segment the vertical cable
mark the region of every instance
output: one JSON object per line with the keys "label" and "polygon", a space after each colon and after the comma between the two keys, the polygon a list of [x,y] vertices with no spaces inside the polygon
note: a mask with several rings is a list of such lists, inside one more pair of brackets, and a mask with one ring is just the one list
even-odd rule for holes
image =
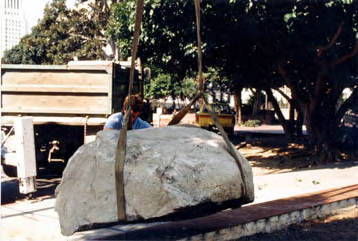
{"label": "vertical cable", "polygon": [[129,85],[128,94],[128,99],[127,106],[123,107],[127,110],[126,111],[122,125],[117,145],[117,149],[115,163],[116,192],[117,201],[117,205],[118,219],[122,221],[126,220],[125,202],[124,183],[124,165],[126,153],[127,135],[128,124],[130,116],[131,109],[130,104],[130,100],[132,92],[134,78],[135,62],[140,32],[140,27],[142,19],[143,10],[144,4],[144,0],[138,0],[136,7],[136,15],[134,33],[132,48],[132,55],[131,64]]}

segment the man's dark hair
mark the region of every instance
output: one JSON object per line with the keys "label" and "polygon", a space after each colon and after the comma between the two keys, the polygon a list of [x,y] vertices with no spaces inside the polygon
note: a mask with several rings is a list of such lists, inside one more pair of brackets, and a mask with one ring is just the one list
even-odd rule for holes
{"label": "man's dark hair", "polygon": [[[129,103],[131,107],[131,109],[135,112],[142,112],[144,104],[143,103],[143,98],[138,94],[134,94],[136,95],[132,95],[131,94]],[[125,99],[123,106],[123,111],[125,110],[128,104],[128,95]]]}

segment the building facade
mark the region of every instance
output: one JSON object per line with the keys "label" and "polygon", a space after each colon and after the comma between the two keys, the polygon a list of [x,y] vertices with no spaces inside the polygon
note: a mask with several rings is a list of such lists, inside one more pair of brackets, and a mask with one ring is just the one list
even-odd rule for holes
{"label": "building facade", "polygon": [[10,49],[14,46],[19,43],[20,39],[26,34],[26,23],[24,18],[23,9],[23,3],[22,5],[23,0],[0,0],[0,41],[0,57],[3,57],[4,51]]}

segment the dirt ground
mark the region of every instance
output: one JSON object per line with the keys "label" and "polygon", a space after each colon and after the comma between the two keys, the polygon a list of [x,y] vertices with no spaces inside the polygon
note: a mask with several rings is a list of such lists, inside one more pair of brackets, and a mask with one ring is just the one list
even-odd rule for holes
{"label": "dirt ground", "polygon": [[[235,144],[240,153],[248,159],[252,167],[255,176],[282,173],[319,166],[312,158],[309,151],[305,149],[303,145],[297,144],[290,144],[281,136],[275,136],[273,137],[267,137],[253,138],[248,141]],[[241,238],[240,241],[259,241],[263,240],[267,241],[286,240],[297,240],[319,241],[326,240],[330,241],[347,240],[358,241],[358,207],[355,210],[342,214],[330,217],[323,220],[316,220],[295,225],[292,225],[285,229],[271,233],[262,234],[258,234],[248,237]],[[342,155],[341,161],[347,162],[352,161],[351,157]]]}
{"label": "dirt ground", "polygon": [[[327,163],[322,163],[315,158],[312,154],[313,152],[305,148],[303,144],[289,143],[287,141],[283,135],[277,135],[273,136],[259,136],[250,138],[246,141],[242,141],[237,137],[232,141],[241,154],[247,158],[252,166],[254,175],[257,176],[271,174],[275,174],[293,171],[326,165]],[[356,161],[358,157],[342,153],[337,162],[347,162]]]}

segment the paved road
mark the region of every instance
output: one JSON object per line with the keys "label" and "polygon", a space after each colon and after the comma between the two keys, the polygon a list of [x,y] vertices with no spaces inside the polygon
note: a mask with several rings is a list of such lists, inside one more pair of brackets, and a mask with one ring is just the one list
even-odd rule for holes
{"label": "paved road", "polygon": [[[279,134],[283,135],[284,133],[283,129],[281,125],[262,125],[255,127],[251,127],[239,126],[235,125],[234,130],[240,134]],[[306,128],[307,127],[303,126],[303,135],[306,135],[307,133]]]}

